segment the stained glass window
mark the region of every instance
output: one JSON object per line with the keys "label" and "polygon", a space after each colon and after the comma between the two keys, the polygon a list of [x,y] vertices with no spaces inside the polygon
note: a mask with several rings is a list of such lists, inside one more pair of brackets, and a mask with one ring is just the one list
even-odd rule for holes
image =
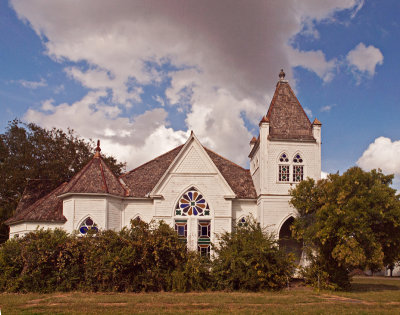
{"label": "stained glass window", "polygon": [[289,161],[288,157],[286,153],[282,153],[279,159],[280,162],[285,162],[283,163],[289,162]]}
{"label": "stained glass window", "polygon": [[293,181],[295,182],[299,182],[303,180],[303,166],[301,165],[294,165],[293,168]]}
{"label": "stained glass window", "polygon": [[180,239],[186,242],[187,240],[187,221],[185,220],[176,220],[175,223],[175,231],[177,232],[179,239]]}
{"label": "stained glass window", "polygon": [[279,165],[279,181],[281,181],[285,182],[289,181],[289,176],[290,174],[289,169],[289,165]]}
{"label": "stained glass window", "polygon": [[98,228],[96,223],[89,217],[82,222],[79,228],[79,232],[83,235],[87,234],[89,232],[87,231],[92,231],[96,233],[98,232]]}
{"label": "stained glass window", "polygon": [[205,216],[210,215],[210,211],[209,206],[202,194],[200,194],[195,188],[191,188],[181,197],[177,203],[175,211],[175,215],[186,216]]}
{"label": "stained glass window", "polygon": [[211,246],[210,242],[211,230],[211,221],[209,220],[199,220],[198,223],[198,250],[202,256],[209,256],[210,254],[210,250]]}
{"label": "stained glass window", "polygon": [[293,160],[294,163],[303,163],[303,160],[300,154],[297,153],[294,157]]}
{"label": "stained glass window", "polygon": [[240,218],[238,222],[238,226],[242,227],[243,226],[247,226],[246,218],[245,217],[241,217],[243,218]]}

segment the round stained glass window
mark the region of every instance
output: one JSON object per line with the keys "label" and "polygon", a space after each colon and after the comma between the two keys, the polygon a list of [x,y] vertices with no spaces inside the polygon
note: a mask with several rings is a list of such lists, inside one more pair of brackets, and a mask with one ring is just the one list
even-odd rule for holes
{"label": "round stained glass window", "polygon": [[88,218],[84,220],[80,226],[79,231],[80,233],[84,235],[88,233],[89,229],[90,230],[96,233],[98,232],[98,228],[96,224],[94,222],[89,216]]}
{"label": "round stained glass window", "polygon": [[210,210],[208,204],[201,193],[193,189],[185,193],[180,199],[177,204],[175,212],[176,212],[176,215],[189,216],[193,215],[196,216],[202,216],[210,214]]}

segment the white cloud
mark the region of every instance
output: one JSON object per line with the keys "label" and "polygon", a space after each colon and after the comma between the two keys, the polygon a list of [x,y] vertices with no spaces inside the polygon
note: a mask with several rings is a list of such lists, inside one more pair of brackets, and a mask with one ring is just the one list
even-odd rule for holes
{"label": "white cloud", "polygon": [[357,162],[357,165],[367,170],[376,169],[380,168],[384,173],[389,174],[393,174],[400,175],[400,140],[394,141],[388,138],[384,137],[380,137],[375,139],[364,152]]}
{"label": "white cloud", "polygon": [[324,54],[321,50],[315,51],[301,51],[294,49],[289,48],[288,50],[290,58],[291,65],[295,67],[300,66],[314,72],[325,82],[331,81],[334,75],[334,71],[336,66],[336,61],[335,59],[327,61]]}
{"label": "white cloud", "polygon": [[372,45],[368,46],[365,46],[364,43],[359,43],[356,47],[347,54],[346,59],[349,65],[356,75],[366,74],[372,77],[375,73],[376,67],[378,65],[382,65],[384,57],[380,50]]}
{"label": "white cloud", "polygon": [[53,104],[52,112],[31,109],[25,114],[26,119],[48,127],[71,127],[84,137],[101,138],[117,157],[133,165],[140,160],[145,160],[183,141],[187,132],[168,128],[167,106],[157,109],[151,109],[139,116],[127,117],[129,107],[139,104],[148,109],[142,98],[146,86],[160,87],[160,83],[171,82],[165,91],[165,104],[175,106],[185,117],[185,126],[188,130],[193,129],[201,141],[219,153],[243,165],[247,162],[248,142],[252,135],[246,127],[243,117],[256,124],[267,110],[280,68],[284,68],[288,79],[292,79],[292,66],[300,66],[314,72],[327,83],[334,76],[335,59],[327,60],[322,51],[300,51],[289,47],[290,40],[302,31],[306,23],[311,31],[314,22],[331,18],[336,11],[355,9],[361,2],[356,0],[308,1],[257,1],[246,4],[238,0],[171,1],[89,0],[85,1],[11,0],[12,4],[20,18],[28,21],[30,26],[42,37],[49,56],[61,63],[68,61],[67,74],[89,90],[88,94],[80,100],[71,104]]}
{"label": "white cloud", "polygon": [[337,105],[334,104],[332,105],[328,105],[321,107],[320,111],[323,112],[327,112],[331,111],[331,109],[335,106]]}
{"label": "white cloud", "polygon": [[321,171],[321,179],[326,179],[329,174],[328,172]]}
{"label": "white cloud", "polygon": [[313,117],[312,110],[306,107],[304,107],[304,110],[310,119],[311,118]]}
{"label": "white cloud", "polygon": [[47,86],[47,82],[42,78],[41,77],[40,81],[34,81],[22,80],[12,81],[13,83],[15,82],[21,85],[26,88],[31,89],[36,89],[40,87],[44,87]]}

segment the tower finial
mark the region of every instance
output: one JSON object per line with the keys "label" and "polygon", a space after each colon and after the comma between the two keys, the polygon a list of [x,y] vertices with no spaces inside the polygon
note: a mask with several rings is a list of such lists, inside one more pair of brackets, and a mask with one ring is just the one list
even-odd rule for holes
{"label": "tower finial", "polygon": [[279,76],[280,80],[284,80],[285,78],[285,73],[282,68],[279,74]]}
{"label": "tower finial", "polygon": [[96,151],[95,156],[96,157],[100,157],[100,150],[101,152],[100,144],[100,140],[97,140],[97,146],[95,150]]}

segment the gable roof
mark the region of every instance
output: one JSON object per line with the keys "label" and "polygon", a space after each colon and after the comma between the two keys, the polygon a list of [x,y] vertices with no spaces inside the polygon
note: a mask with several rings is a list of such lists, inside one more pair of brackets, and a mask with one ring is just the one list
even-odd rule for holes
{"label": "gable roof", "polygon": [[252,178],[249,170],[245,169],[231,161],[204,147],[206,151],[216,166],[236,195],[237,198],[244,199],[253,199],[257,198],[257,196]]}
{"label": "gable roof", "polygon": [[147,194],[150,193],[159,180],[164,174],[172,162],[180,151],[184,145],[180,145],[172,150],[165,153],[142,165],[126,173],[121,175],[120,178],[129,188],[129,196],[134,197],[146,197]]}
{"label": "gable roof", "polygon": [[79,172],[71,179],[60,194],[61,195],[69,193],[101,193],[119,196],[125,196],[129,194],[101,157],[100,154],[96,154],[92,160]]}
{"label": "gable roof", "polygon": [[63,202],[57,195],[65,188],[66,183],[64,183],[49,193],[26,208],[22,209],[11,218],[4,223],[8,225],[12,224],[16,224],[20,222],[52,222],[56,223],[60,222],[62,223],[67,221],[63,214],[62,208]]}
{"label": "gable roof", "polygon": [[283,79],[285,75],[278,81],[275,92],[265,119],[269,122],[269,139],[274,140],[316,141],[315,140],[312,133],[312,125],[304,110],[287,81]]}
{"label": "gable roof", "polygon": [[[134,197],[146,197],[147,194],[151,192],[160,179],[164,174],[183,147],[182,145],[142,165],[127,173],[120,176],[120,177],[129,188],[130,193],[129,196]],[[238,198],[245,199],[252,199],[257,197],[250,171],[245,169],[212,151],[204,146],[205,150],[222,175]]]}

